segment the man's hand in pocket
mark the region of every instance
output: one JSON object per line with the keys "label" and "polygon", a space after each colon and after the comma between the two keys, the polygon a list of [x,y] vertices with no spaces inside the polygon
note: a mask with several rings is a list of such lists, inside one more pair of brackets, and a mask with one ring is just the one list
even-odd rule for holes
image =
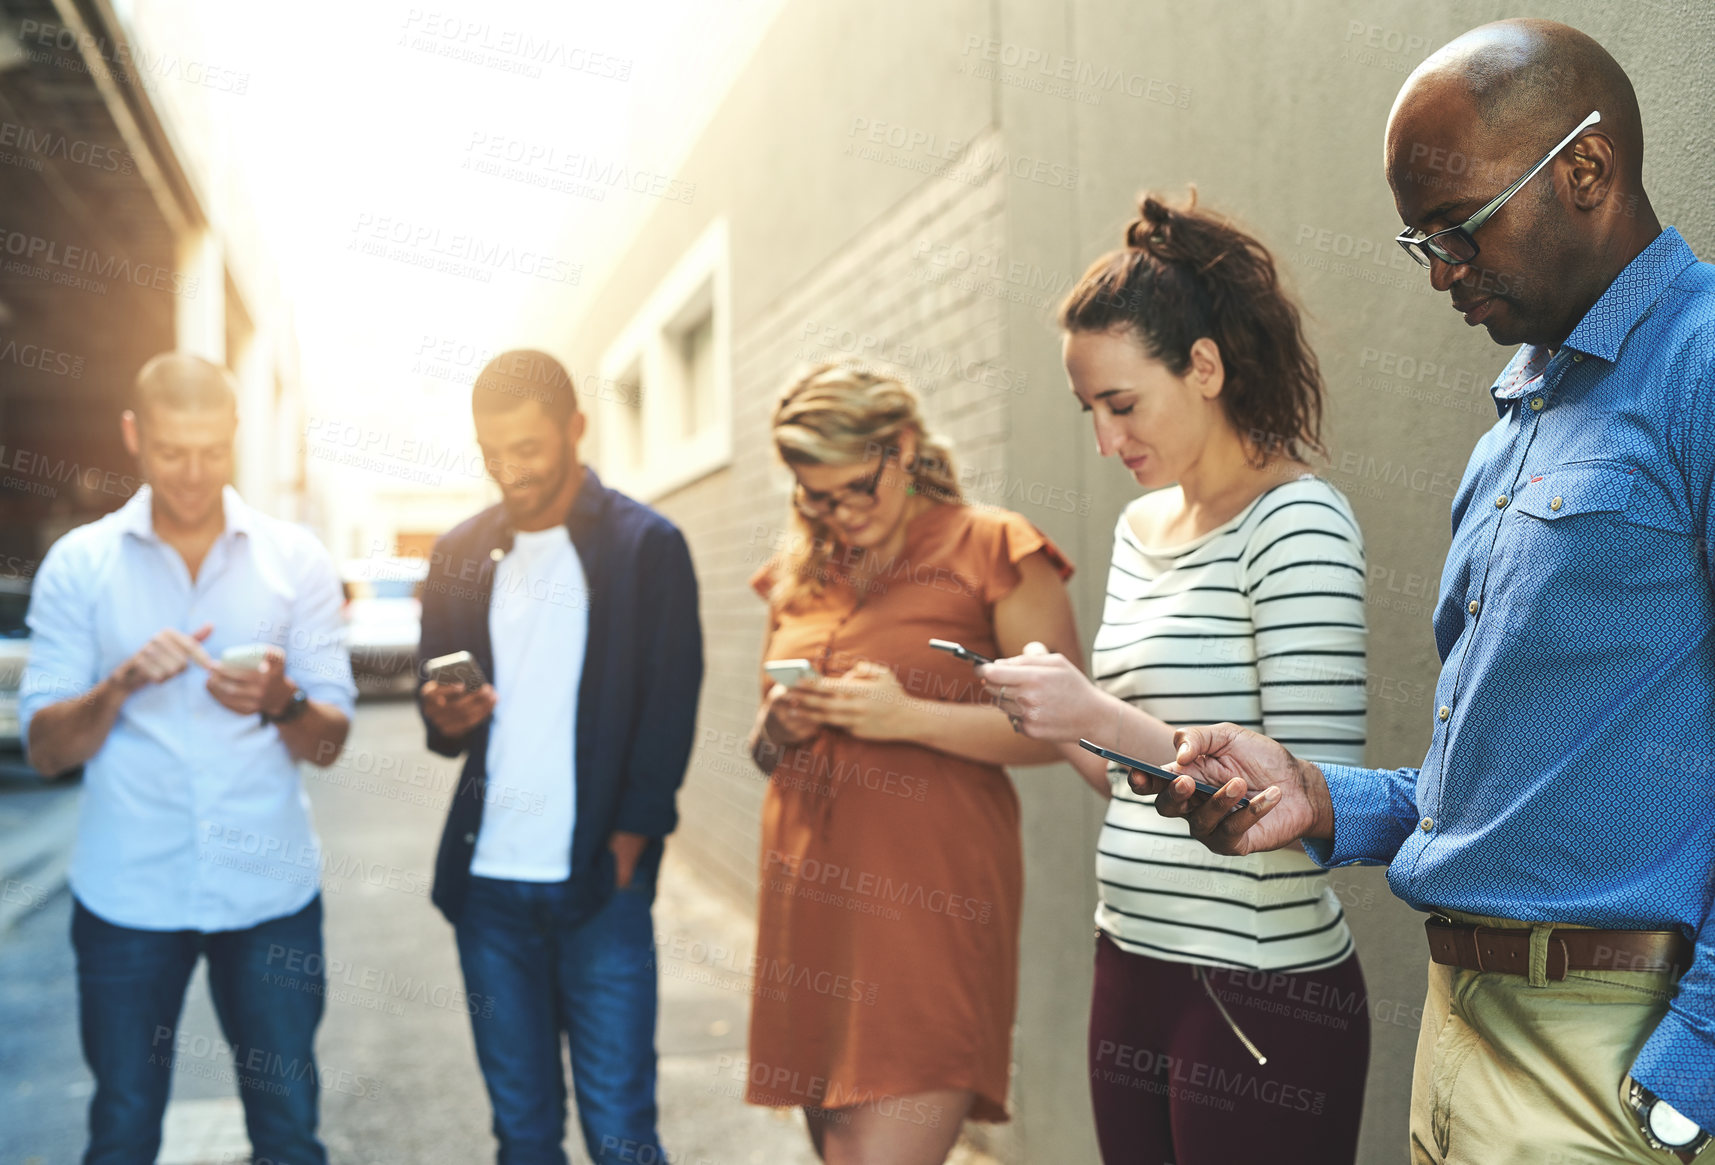
{"label": "man's hand in pocket", "polygon": [[642,852],[650,840],[647,836],[623,831],[616,831],[610,836],[608,846],[615,856],[616,888],[623,889],[629,886]]}

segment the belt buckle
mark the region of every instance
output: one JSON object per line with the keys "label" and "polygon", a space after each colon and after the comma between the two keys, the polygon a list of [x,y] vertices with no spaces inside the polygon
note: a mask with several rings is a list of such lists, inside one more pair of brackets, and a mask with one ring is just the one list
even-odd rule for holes
{"label": "belt buckle", "polygon": [[1455,967],[1468,967],[1477,957],[1474,941],[1474,928],[1468,924],[1461,923],[1440,912],[1432,911],[1424,925],[1430,942],[1432,959],[1436,962]]}

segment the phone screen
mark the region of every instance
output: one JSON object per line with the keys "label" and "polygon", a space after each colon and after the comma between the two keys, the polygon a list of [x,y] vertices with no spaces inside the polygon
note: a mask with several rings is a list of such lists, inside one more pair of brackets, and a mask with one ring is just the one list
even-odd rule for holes
{"label": "phone screen", "polygon": [[775,682],[789,688],[797,686],[809,677],[817,674],[808,660],[801,659],[766,661],[764,665],[766,674]]}
{"label": "phone screen", "polygon": [[[1183,774],[1175,774],[1160,767],[1097,745],[1086,739],[1080,739],[1079,743],[1081,747],[1106,759],[1129,768],[1135,769],[1162,780],[1173,781]],[[1218,787],[1193,777],[1197,790],[1202,793],[1212,795],[1220,791]],[[1235,809],[1248,807],[1250,800],[1246,795],[1235,804]]]}
{"label": "phone screen", "polygon": [[932,648],[950,653],[975,665],[984,665],[995,662],[987,657],[972,651],[960,644],[952,641],[932,638],[928,642]]}
{"label": "phone screen", "polygon": [[426,666],[427,677],[437,684],[462,686],[467,692],[474,691],[487,683],[487,678],[477,660],[468,651],[431,659]]}

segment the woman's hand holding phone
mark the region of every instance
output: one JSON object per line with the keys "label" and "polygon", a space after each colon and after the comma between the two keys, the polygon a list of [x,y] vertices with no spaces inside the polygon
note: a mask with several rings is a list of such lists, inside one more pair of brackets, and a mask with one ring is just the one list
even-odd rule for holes
{"label": "woman's hand holding phone", "polygon": [[908,695],[891,668],[865,659],[837,678],[823,677],[794,689],[797,706],[817,724],[843,729],[855,738],[869,740],[889,740],[912,739],[918,734],[924,702]]}
{"label": "woman's hand holding phone", "polygon": [[1058,653],[1050,653],[1042,643],[1032,641],[1024,646],[1022,654],[977,667],[975,672],[998,707],[1010,717],[1018,731],[1027,737],[1053,742],[1074,742],[1090,733],[1090,726],[1112,720],[1112,711],[1102,708],[1104,694],[1089,681],[1077,664]]}
{"label": "woman's hand holding phone", "polygon": [[808,742],[820,730],[818,722],[806,715],[799,703],[799,694],[818,681],[810,676],[792,689],[776,682],[765,696],[765,717],[762,731],[770,742],[783,746],[795,746]]}

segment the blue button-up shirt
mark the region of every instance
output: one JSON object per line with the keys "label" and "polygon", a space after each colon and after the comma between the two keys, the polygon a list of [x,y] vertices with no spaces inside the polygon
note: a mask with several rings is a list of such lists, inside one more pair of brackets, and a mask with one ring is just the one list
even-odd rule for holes
{"label": "blue button-up shirt", "polygon": [[[168,682],[146,686],[128,697],[100,751],[86,764],[70,884],[81,903],[104,920],[136,929],[213,931],[244,928],[300,910],[317,894],[322,856],[297,768],[275,728],[222,707],[206,690],[207,671],[194,664]],[[180,554],[155,535],[147,485],[119,510],[65,535],[45,556],[34,578],[28,617],[32,645],[20,700],[23,737],[34,715],[50,704],[86,693],[165,627],[188,633],[212,623],[206,647],[215,658],[235,644],[272,643],[285,650],[285,671],[310,697],[352,713],[356,694],[347,658],[340,583],[328,554],[308,531],[251,510],[229,486],[222,495],[226,525],[193,581]]]}
{"label": "blue button-up shirt", "polygon": [[1631,1069],[1634,1077],[1707,1129],[1715,1130],[1715,929],[1710,919],[1715,867],[1715,405],[1715,272],[1669,227],[1623,270],[1554,355],[1532,346],[1521,347],[1492,390],[1501,419],[1475,447],[1453,505],[1453,535],[1433,624],[1442,665],[1431,716],[1433,739],[1422,767],[1383,771],[1325,764],[1336,820],[1335,840],[1305,846],[1322,864],[1389,863],[1389,885],[1407,903],[1511,918],[1629,929],[1678,929],[1696,942],[1696,961]]}

